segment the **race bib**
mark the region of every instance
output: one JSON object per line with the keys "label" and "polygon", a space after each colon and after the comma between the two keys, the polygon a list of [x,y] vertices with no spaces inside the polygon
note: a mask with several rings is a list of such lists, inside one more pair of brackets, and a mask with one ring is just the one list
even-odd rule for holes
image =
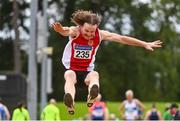
{"label": "race bib", "polygon": [[74,50],[74,58],[81,59],[90,59],[91,58],[92,50],[92,46],[82,45],[75,45]]}

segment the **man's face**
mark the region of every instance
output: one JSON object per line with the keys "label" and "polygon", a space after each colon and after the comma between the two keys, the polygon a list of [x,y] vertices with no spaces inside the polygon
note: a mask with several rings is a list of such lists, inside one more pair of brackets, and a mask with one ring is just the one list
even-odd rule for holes
{"label": "man's face", "polygon": [[93,25],[86,23],[81,27],[82,36],[86,39],[88,40],[93,38],[94,36],[95,38],[95,34],[97,27],[97,25]]}
{"label": "man's face", "polygon": [[133,99],[133,95],[130,94],[126,96],[127,100],[130,101]]}
{"label": "man's face", "polygon": [[172,115],[176,114],[177,108],[175,108],[175,107],[171,109],[170,112]]}

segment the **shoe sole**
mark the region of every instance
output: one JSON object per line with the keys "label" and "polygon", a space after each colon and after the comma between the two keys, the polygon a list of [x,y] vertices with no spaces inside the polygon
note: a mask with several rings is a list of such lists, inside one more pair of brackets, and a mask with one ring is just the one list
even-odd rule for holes
{"label": "shoe sole", "polygon": [[97,85],[93,85],[90,91],[90,95],[88,99],[87,104],[88,107],[92,107],[93,103],[94,103],[95,99],[98,95],[99,91],[99,89]]}
{"label": "shoe sole", "polygon": [[68,109],[68,113],[72,115],[75,113],[74,110],[73,101],[72,96],[68,93],[64,95],[64,103],[67,107]]}

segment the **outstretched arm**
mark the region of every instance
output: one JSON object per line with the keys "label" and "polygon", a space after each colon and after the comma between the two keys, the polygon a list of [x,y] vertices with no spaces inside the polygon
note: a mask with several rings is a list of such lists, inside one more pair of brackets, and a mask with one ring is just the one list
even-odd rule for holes
{"label": "outstretched arm", "polygon": [[108,40],[118,42],[120,43],[129,45],[134,46],[138,46],[143,47],[148,50],[153,51],[154,49],[152,48],[157,48],[161,47],[162,42],[159,40],[151,42],[148,42],[142,41],[132,37],[124,36],[118,34],[103,30],[100,30],[100,35],[101,33],[102,40]]}
{"label": "outstretched arm", "polygon": [[77,27],[71,26],[73,27],[64,27],[58,22],[56,22],[52,24],[52,27],[55,31],[64,36],[69,36],[73,37],[77,36]]}

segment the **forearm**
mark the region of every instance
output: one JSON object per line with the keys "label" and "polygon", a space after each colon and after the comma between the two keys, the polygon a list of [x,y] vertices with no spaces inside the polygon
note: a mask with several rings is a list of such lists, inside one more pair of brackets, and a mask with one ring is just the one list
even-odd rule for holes
{"label": "forearm", "polygon": [[105,110],[105,114],[104,118],[105,120],[109,120],[109,112],[107,108]]}
{"label": "forearm", "polygon": [[60,23],[56,22],[57,23],[52,24],[52,27],[55,31],[64,36],[70,36],[74,34],[74,30],[73,32],[74,27],[63,27]]}
{"label": "forearm", "polygon": [[137,104],[140,108],[142,112],[144,111],[145,107],[142,102],[137,99],[136,98],[136,102]]}
{"label": "forearm", "polygon": [[62,27],[62,30],[57,32],[63,36],[70,36],[70,28],[68,27]]}
{"label": "forearm", "polygon": [[124,118],[124,106],[120,106],[119,112],[121,117]]}
{"label": "forearm", "polygon": [[146,42],[139,40],[138,39],[126,36],[122,36],[119,38],[119,42],[121,42],[121,43],[133,46],[137,46],[144,47],[146,46]]}
{"label": "forearm", "polygon": [[6,107],[5,109],[6,115],[6,119],[9,120],[10,118],[10,114],[8,109]]}

